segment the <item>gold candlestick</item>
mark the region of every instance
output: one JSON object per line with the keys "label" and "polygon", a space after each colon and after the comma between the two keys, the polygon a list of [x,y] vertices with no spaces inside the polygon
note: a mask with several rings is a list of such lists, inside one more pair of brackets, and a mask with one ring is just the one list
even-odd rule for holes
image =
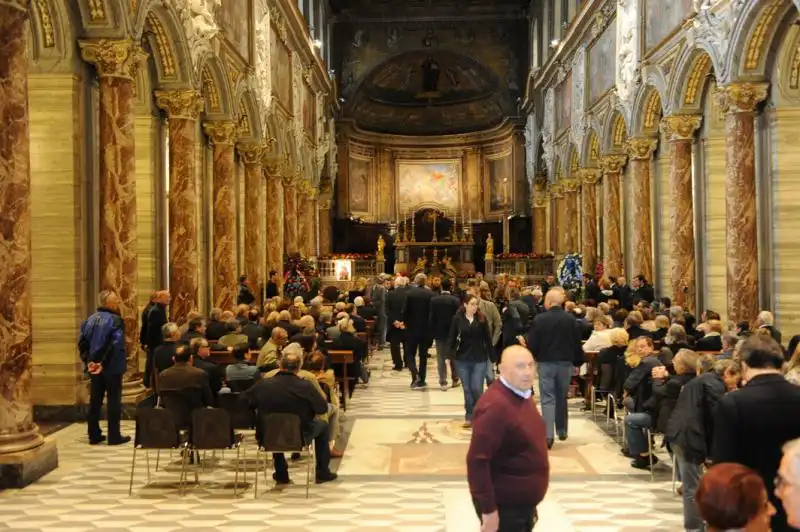
{"label": "gold candlestick", "polygon": [[415,231],[415,217],[413,213],[412,212],[411,221],[411,242],[416,242]]}

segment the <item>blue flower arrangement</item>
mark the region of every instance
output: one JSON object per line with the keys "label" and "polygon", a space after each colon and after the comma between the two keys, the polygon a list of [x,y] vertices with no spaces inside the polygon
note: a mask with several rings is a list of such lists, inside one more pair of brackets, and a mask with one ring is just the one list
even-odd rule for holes
{"label": "blue flower arrangement", "polygon": [[561,286],[567,290],[575,290],[580,288],[582,284],[582,277],[583,273],[582,266],[582,254],[573,253],[565,256],[559,264],[557,271],[558,280]]}

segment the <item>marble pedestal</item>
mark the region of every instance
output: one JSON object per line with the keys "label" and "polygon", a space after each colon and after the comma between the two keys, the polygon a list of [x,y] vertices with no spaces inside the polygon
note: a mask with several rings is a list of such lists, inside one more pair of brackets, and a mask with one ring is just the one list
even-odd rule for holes
{"label": "marble pedestal", "polygon": [[46,441],[41,445],[29,450],[17,453],[0,454],[0,490],[5,489],[23,488],[38,480],[58,467],[58,455],[56,443],[52,441]]}

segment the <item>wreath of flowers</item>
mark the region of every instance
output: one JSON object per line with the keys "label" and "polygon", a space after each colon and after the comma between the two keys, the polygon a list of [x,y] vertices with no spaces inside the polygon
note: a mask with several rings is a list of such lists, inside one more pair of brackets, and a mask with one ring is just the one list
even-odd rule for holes
{"label": "wreath of flowers", "polygon": [[302,257],[299,253],[294,253],[286,257],[284,264],[284,294],[288,297],[292,298],[303,293],[307,292],[311,289],[311,285],[318,285],[319,281],[315,262],[307,258]]}
{"label": "wreath of flowers", "polygon": [[579,289],[582,283],[583,267],[581,254],[573,253],[564,256],[557,269],[557,274],[559,282],[564,289]]}

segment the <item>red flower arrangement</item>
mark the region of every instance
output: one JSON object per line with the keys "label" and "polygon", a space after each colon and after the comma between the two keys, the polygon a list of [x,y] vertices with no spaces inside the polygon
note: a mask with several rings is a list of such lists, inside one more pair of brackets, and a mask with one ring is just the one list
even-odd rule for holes
{"label": "red flower arrangement", "polygon": [[602,261],[598,261],[598,262],[595,269],[595,278],[598,279],[602,279],[604,275],[604,265]]}

